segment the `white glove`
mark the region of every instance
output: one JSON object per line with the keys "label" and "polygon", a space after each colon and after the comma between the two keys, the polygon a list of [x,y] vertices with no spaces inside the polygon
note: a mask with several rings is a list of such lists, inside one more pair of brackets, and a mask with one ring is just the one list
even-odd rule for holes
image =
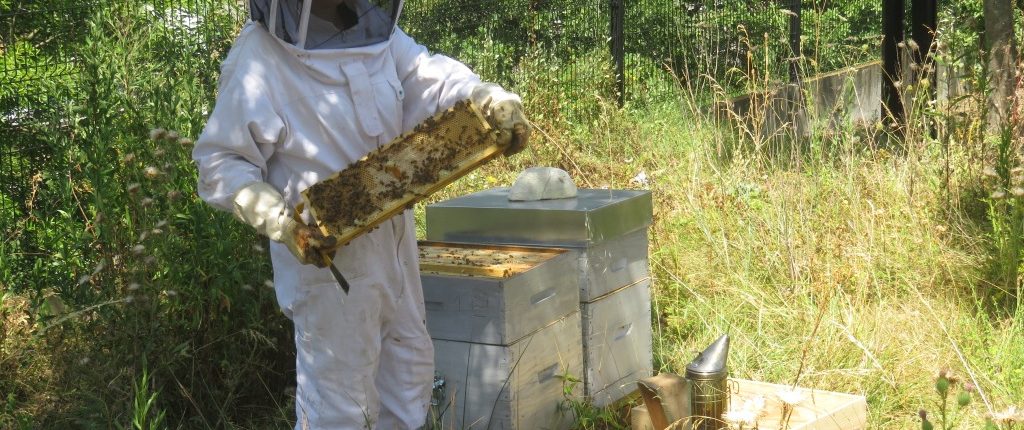
{"label": "white glove", "polygon": [[523,111],[522,103],[519,96],[506,91],[497,84],[489,83],[481,83],[474,88],[470,97],[473,103],[480,108],[491,124],[500,129],[506,131],[511,140],[510,144],[505,153],[506,156],[515,154],[526,148],[531,131],[531,127]]}
{"label": "white glove", "polygon": [[311,264],[321,267],[326,267],[326,262],[321,253],[330,250],[336,242],[334,238],[326,237],[317,229],[302,224],[288,216],[284,199],[274,187],[264,182],[255,182],[240,189],[233,200],[234,214],[242,221],[254,227],[258,232],[277,242],[283,243],[302,264]]}

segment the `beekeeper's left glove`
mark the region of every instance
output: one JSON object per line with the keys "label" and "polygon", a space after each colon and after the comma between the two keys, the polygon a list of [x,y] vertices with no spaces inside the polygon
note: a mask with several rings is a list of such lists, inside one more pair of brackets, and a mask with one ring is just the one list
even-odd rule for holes
{"label": "beekeeper's left glove", "polygon": [[334,248],[336,242],[333,237],[326,237],[317,229],[303,224],[288,216],[284,199],[274,187],[264,182],[255,182],[240,189],[233,200],[234,214],[242,221],[252,226],[260,233],[277,242],[283,243],[302,264],[310,264],[325,268],[327,263],[320,254]]}
{"label": "beekeeper's left glove", "polygon": [[470,96],[473,103],[479,107],[492,125],[502,130],[506,131],[511,140],[508,149],[504,152],[507,157],[523,150],[528,143],[531,132],[531,127],[523,111],[522,103],[519,96],[506,91],[497,84],[489,83],[481,83],[474,88]]}

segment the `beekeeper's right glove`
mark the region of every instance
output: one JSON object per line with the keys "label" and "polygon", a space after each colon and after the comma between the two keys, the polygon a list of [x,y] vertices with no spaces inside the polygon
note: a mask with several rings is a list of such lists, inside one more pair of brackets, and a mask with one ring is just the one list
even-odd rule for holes
{"label": "beekeeper's right glove", "polygon": [[283,243],[302,264],[310,264],[326,268],[326,261],[320,254],[332,249],[336,242],[334,238],[325,236],[317,229],[300,223],[288,216],[284,199],[274,187],[264,182],[255,182],[240,189],[233,200],[234,214],[242,221],[254,227],[258,232],[277,242]]}

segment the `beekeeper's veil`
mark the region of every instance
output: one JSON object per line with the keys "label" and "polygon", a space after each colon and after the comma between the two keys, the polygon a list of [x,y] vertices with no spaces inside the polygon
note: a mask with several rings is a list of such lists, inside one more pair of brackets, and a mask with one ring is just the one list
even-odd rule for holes
{"label": "beekeeper's veil", "polygon": [[[358,47],[387,41],[394,30],[403,4],[403,0],[250,0],[250,9],[251,19],[262,24],[273,34],[283,41],[301,48],[310,49],[334,49]],[[328,10],[337,15],[328,20],[310,13],[314,2],[318,7],[329,6]]]}

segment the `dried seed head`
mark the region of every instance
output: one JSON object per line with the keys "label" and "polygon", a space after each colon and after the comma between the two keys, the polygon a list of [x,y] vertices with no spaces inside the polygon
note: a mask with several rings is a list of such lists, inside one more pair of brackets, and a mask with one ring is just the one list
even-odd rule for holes
{"label": "dried seed head", "polygon": [[178,295],[177,291],[169,289],[170,290],[166,290],[165,292],[167,296],[173,297]]}
{"label": "dried seed head", "polygon": [[77,285],[81,286],[82,285],[90,281],[91,279],[91,275],[82,275],[78,280]]}
{"label": "dried seed head", "polygon": [[900,42],[897,44],[898,48],[903,49],[906,47],[906,43],[904,42]]}
{"label": "dried seed head", "polygon": [[137,282],[132,282],[127,286],[127,290],[130,291],[135,291],[139,289],[141,287],[140,284],[136,283]]}
{"label": "dried seed head", "polygon": [[273,289],[274,287],[274,282],[271,280],[269,279],[264,281],[264,286],[268,288]]}
{"label": "dried seed head", "polygon": [[153,179],[157,177],[161,174],[160,170],[154,166],[147,166],[144,170],[144,175],[149,179]]}
{"label": "dried seed head", "polygon": [[172,190],[167,193],[167,196],[168,200],[172,201],[176,200],[181,197],[181,192],[176,190]]}
{"label": "dried seed head", "polygon": [[178,140],[178,144],[186,147],[191,146],[195,143],[194,142],[193,140],[187,137],[183,137],[179,139]]}
{"label": "dried seed head", "polygon": [[128,185],[127,190],[130,193],[136,193],[140,188],[140,184],[138,183],[133,183]]}
{"label": "dried seed head", "polygon": [[156,257],[151,255],[149,256],[148,256],[144,259],[144,263],[150,265],[154,264],[156,261]]}
{"label": "dried seed head", "polygon": [[257,244],[253,244],[252,247],[253,251],[254,251],[261,254],[265,252],[264,248],[261,245]]}
{"label": "dried seed head", "polygon": [[254,288],[250,285],[248,284],[243,284],[240,288],[244,291],[252,291],[253,289]]}
{"label": "dried seed head", "polygon": [[141,206],[143,207],[147,207],[153,204],[154,200],[153,199],[149,197],[144,197],[140,202]]}
{"label": "dried seed head", "polygon": [[160,220],[153,226],[156,228],[161,228],[167,225],[169,221],[165,220]]}
{"label": "dried seed head", "polygon": [[1005,198],[1006,196],[1006,192],[1002,190],[997,190],[990,195],[990,199],[991,198],[995,200],[1000,200]]}
{"label": "dried seed head", "polygon": [[165,136],[166,139],[170,141],[176,141],[178,140],[180,136],[178,132],[174,131],[168,131]]}
{"label": "dried seed head", "polygon": [[128,304],[132,303],[135,299],[135,297],[131,295],[125,296],[124,301],[124,302]]}
{"label": "dried seed head", "polygon": [[920,48],[916,41],[912,39],[911,39],[906,42],[906,43],[909,48],[914,51],[918,51]]}
{"label": "dried seed head", "polygon": [[138,240],[141,242],[145,240],[148,236],[149,232],[147,231],[143,231],[140,235]]}
{"label": "dried seed head", "polygon": [[163,230],[158,228],[155,228],[151,230],[151,234],[156,235],[162,234],[163,232]]}
{"label": "dried seed head", "polygon": [[167,134],[167,130],[163,128],[155,128],[150,131],[149,136],[151,140],[155,141],[164,138]]}
{"label": "dried seed head", "polygon": [[1015,197],[1024,197],[1024,187],[1015,187],[1010,190],[1011,194]]}
{"label": "dried seed head", "polygon": [[163,157],[166,153],[166,151],[165,150],[161,148],[158,148],[153,151],[153,155],[158,158]]}
{"label": "dried seed head", "polygon": [[983,175],[988,177],[997,178],[999,177],[998,171],[992,166],[986,166],[983,170]]}
{"label": "dried seed head", "polygon": [[137,255],[138,255],[145,251],[145,246],[141,244],[137,244],[132,248],[132,252]]}
{"label": "dried seed head", "polygon": [[122,162],[126,164],[129,163],[133,162],[137,156],[133,153],[128,153],[123,157]]}

